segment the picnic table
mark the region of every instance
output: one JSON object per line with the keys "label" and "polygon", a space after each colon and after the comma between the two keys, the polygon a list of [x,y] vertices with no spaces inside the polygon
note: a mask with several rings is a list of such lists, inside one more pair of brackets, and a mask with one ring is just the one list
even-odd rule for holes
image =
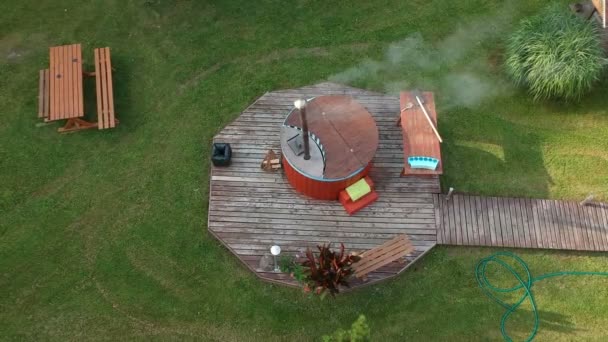
{"label": "picnic table", "polygon": [[[67,120],[65,126],[57,130],[60,132],[67,132],[97,127],[101,129],[114,127],[118,120],[114,117],[111,66],[109,48],[95,49],[95,72],[83,72],[82,50],[80,44],[57,46],[50,48],[50,69],[40,70],[39,93],[39,116],[47,121]],[[96,76],[98,120],[96,123],[84,120],[83,76]]]}
{"label": "picnic table", "polygon": [[[441,160],[441,155],[440,142],[434,132],[417,101],[415,95],[410,92],[400,92],[400,105],[402,109],[398,123],[402,128],[404,160],[404,167],[402,171],[403,176],[413,175],[424,176],[441,175],[443,172],[443,163]],[[412,168],[408,162],[408,158],[417,156],[430,157],[439,160],[437,168],[433,170],[420,168]],[[437,126],[437,114],[436,114],[434,97],[432,92],[424,92],[421,94],[423,103],[435,128]]]}

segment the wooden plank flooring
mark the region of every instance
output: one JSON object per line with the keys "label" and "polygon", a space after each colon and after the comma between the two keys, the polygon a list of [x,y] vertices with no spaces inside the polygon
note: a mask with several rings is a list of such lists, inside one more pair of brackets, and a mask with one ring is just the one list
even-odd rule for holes
{"label": "wooden plank flooring", "polygon": [[[323,83],[311,87],[267,93],[250,106],[233,122],[215,136],[214,141],[231,143],[233,151],[232,165],[225,168],[211,167],[208,230],[261,279],[293,286],[295,282],[283,274],[265,271],[259,268],[260,257],[269,254],[269,247],[277,243],[286,254],[301,254],[306,248],[330,241],[336,247],[341,241],[348,250],[364,251],[379,245],[401,234],[407,234],[416,249],[408,258],[408,263],[393,263],[370,274],[366,283],[353,280],[353,288],[396,276],[434,246],[437,241],[436,193],[440,191],[439,179],[435,177],[399,177],[404,164],[401,131],[395,124],[399,114],[399,98],[331,83]],[[260,170],[260,164],[268,149],[280,152],[280,127],[296,99],[330,94],[350,95],[367,108],[374,118],[379,130],[379,145],[370,175],[380,196],[378,201],[350,218],[337,201],[322,201],[309,199],[295,192],[281,172],[269,173]]]}
{"label": "wooden plank flooring", "polygon": [[435,200],[437,217],[436,224],[439,243],[447,245],[480,246],[551,249],[587,251],[608,251],[608,206],[602,203],[581,207],[575,202],[535,199],[486,197],[463,195],[455,195],[448,201],[441,195],[435,195]]}

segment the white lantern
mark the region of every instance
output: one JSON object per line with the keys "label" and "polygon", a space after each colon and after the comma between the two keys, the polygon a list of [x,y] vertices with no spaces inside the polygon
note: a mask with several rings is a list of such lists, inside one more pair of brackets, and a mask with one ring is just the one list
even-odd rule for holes
{"label": "white lantern", "polygon": [[273,245],[270,249],[271,254],[273,255],[274,261],[274,271],[276,272],[280,272],[280,270],[279,266],[277,262],[277,256],[280,254],[281,250],[280,246],[276,245]]}

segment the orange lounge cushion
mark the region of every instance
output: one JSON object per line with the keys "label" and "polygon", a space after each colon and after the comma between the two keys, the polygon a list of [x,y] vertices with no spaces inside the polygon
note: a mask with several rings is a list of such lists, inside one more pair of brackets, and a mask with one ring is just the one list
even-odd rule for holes
{"label": "orange lounge cushion", "polygon": [[370,193],[372,190],[368,183],[367,183],[365,179],[361,179],[349,186],[345,189],[351,199],[351,200],[356,201],[361,198]]}
{"label": "orange lounge cushion", "polygon": [[342,191],[340,194],[340,201],[343,206],[350,216],[363,208],[374,202],[378,199],[378,195],[376,191],[373,191],[369,193],[355,202],[351,201],[347,196],[346,191]]}
{"label": "orange lounge cushion", "polygon": [[[349,195],[346,190],[344,190],[339,193],[339,200],[342,204],[343,201],[352,201]],[[370,177],[367,176],[363,178],[367,183],[372,191],[374,190],[374,184]]]}

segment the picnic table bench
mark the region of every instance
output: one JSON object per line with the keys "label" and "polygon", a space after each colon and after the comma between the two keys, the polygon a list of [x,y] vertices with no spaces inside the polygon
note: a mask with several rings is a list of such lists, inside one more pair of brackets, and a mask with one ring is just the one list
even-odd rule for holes
{"label": "picnic table bench", "polygon": [[[119,121],[115,118],[112,81],[112,71],[109,48],[95,49],[95,72],[83,72],[82,52],[80,44],[50,47],[50,61],[49,69],[40,70],[39,89],[39,107],[38,116],[46,121],[67,120],[66,124],[57,131],[62,132],[68,132],[97,127],[99,129],[113,128]],[[94,123],[84,120],[83,80],[83,76],[94,76],[96,80],[98,122]]]}
{"label": "picnic table bench", "polygon": [[[413,92],[400,92],[400,106],[401,110],[399,119],[396,123],[402,127],[403,141],[404,165],[402,172],[402,176],[416,175],[417,176],[424,176],[441,175],[443,172],[443,164],[441,160],[441,155],[440,142],[437,137],[418,102]],[[424,92],[419,95],[434,126],[437,127],[437,114],[435,108],[435,104],[434,97],[432,92]],[[428,164],[433,160],[434,169],[424,163]],[[417,168],[415,163],[421,164]]]}
{"label": "picnic table bench", "polygon": [[98,129],[105,129],[115,127],[118,120],[115,118],[113,94],[112,73],[112,68],[111,64],[110,51],[109,47],[97,48],[94,50],[95,60],[95,69],[96,85],[97,99]]}
{"label": "picnic table bench", "polygon": [[365,252],[360,255],[361,259],[357,262],[353,264],[354,273],[357,278],[366,279],[367,274],[404,257],[413,252],[415,249],[411,242],[404,233],[392,239],[379,246]]}

